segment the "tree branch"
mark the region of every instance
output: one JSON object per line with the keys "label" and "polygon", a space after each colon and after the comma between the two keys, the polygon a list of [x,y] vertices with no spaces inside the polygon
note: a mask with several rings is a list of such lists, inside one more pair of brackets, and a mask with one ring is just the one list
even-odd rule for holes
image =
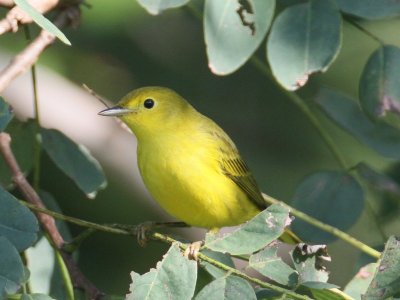
{"label": "tree branch", "polygon": [[[58,230],[53,217],[47,214],[40,212],[36,212],[36,215],[43,228],[48,235],[50,240],[53,245],[61,254],[67,267],[75,287],[80,288],[87,292],[91,300],[92,299],[99,299],[103,294],[93,283],[88,280],[80,270],[69,254],[62,249],[65,242]],[[28,202],[44,210],[45,206],[36,192],[25,178],[12,151],[10,144],[11,140],[10,136],[6,133],[2,132],[0,135],[0,152],[4,158],[5,161],[12,173],[12,177],[13,181],[24,196]]]}
{"label": "tree branch", "polygon": [[[44,30],[42,30],[38,36],[21,52],[14,57],[9,63],[0,73],[0,92],[4,90],[10,83],[14,79],[19,75],[27,70],[38,60],[39,56],[48,46],[54,42],[55,36]],[[75,21],[80,15],[80,11],[78,6],[69,6],[62,10],[54,21],[54,24],[59,27],[64,27]],[[0,28],[1,26],[1,20],[0,22]]]}
{"label": "tree branch", "polygon": [[[31,17],[22,10],[19,6],[15,6],[11,8],[4,19],[0,20],[0,35],[9,32],[17,32],[19,24],[24,24],[31,23],[32,21]],[[28,2],[38,11],[41,13],[45,13],[56,7],[61,0],[29,0]],[[14,5],[14,2],[9,0],[0,0],[0,6],[12,7]]]}

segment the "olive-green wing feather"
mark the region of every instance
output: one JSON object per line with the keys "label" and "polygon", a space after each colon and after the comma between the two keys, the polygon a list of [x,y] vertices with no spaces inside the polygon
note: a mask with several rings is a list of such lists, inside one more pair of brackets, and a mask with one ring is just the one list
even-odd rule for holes
{"label": "olive-green wing feather", "polygon": [[266,204],[263,198],[255,180],[246,164],[242,159],[238,151],[233,143],[228,136],[220,134],[216,134],[214,131],[214,135],[217,135],[218,139],[223,142],[220,148],[220,165],[223,173],[239,186],[242,190],[254,204],[262,210],[266,208]]}

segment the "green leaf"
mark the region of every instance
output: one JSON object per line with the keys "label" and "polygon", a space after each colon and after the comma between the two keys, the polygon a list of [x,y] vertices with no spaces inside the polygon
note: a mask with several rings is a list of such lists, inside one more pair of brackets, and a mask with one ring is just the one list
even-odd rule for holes
{"label": "green leaf", "polygon": [[387,242],[385,248],[379,261],[377,266],[376,271],[370,284],[367,291],[363,297],[363,299],[386,299],[390,297],[395,295],[400,292],[400,239],[396,238],[395,236],[391,236]]}
{"label": "green leaf", "polygon": [[282,11],[274,21],[267,43],[267,57],[273,74],[279,83],[287,90],[295,90],[301,87],[305,84],[312,73],[326,71],[338,54],[341,44],[341,16],[334,2],[330,0],[321,1],[319,0],[310,0],[309,2],[291,6]]}
{"label": "green leaf", "polygon": [[[235,268],[235,266],[232,259],[230,255],[219,252],[216,252],[209,249],[202,249],[201,252],[202,253],[213,259],[222,263],[230,267]],[[211,275],[215,278],[218,278],[226,275],[227,271],[225,271],[205,261],[200,261],[200,265]]]}
{"label": "green leaf", "polygon": [[234,300],[241,299],[252,300],[256,300],[256,296],[254,291],[250,284],[245,280],[241,278],[234,276],[228,276],[219,278],[213,281],[204,287],[198,294],[195,298],[195,300],[207,300],[211,299],[226,300]]}
{"label": "green leaf", "polygon": [[64,43],[68,45],[72,45],[68,39],[60,29],[59,29],[51,22],[40,13],[25,0],[14,0],[15,4],[22,10],[31,17],[34,22],[42,28],[55,36]]}
{"label": "green leaf", "polygon": [[25,276],[24,267],[21,259],[19,254],[17,250],[11,242],[5,237],[0,235],[0,299],[4,299],[4,295],[15,293],[19,288],[20,284],[24,282]]}
{"label": "green leaf", "polygon": [[220,1],[206,0],[204,11],[204,28],[205,40],[209,66],[212,72],[219,75],[226,75],[234,72],[247,61],[259,46],[264,38],[271,23],[273,17],[275,6],[275,0],[254,0],[250,1],[230,0]]}
{"label": "green leaf", "polygon": [[364,115],[358,106],[357,103],[347,96],[333,90],[327,89],[323,89],[317,96],[316,101],[329,118],[330,118],[346,131],[353,135],[357,139],[366,145],[370,147],[382,155],[391,158],[400,159],[400,131],[397,129],[383,122],[379,122],[373,123]]}
{"label": "green leaf", "polygon": [[260,288],[256,287],[255,290],[256,290],[256,294],[257,300],[283,300],[287,299],[287,296],[284,294],[282,294],[272,290],[264,288]]}
{"label": "green leaf", "polygon": [[[12,140],[11,145],[12,150],[18,162],[21,169],[24,174],[28,174],[32,168],[34,159],[33,157],[34,153],[34,147],[36,140],[36,124],[32,120],[25,122],[20,122],[15,119],[7,126],[7,131],[10,135]],[[10,186],[12,183],[12,176],[11,172],[3,159],[0,159],[0,184],[6,187]]]}
{"label": "green leaf", "polygon": [[359,86],[360,105],[370,118],[374,119],[385,116],[386,112],[393,112],[400,115],[400,87],[399,83],[400,71],[400,48],[388,45],[381,47],[372,54],[363,70]]}
{"label": "green leaf", "polygon": [[6,102],[4,100],[1,96],[0,99],[0,132],[4,130],[13,117],[12,109],[10,105]]}
{"label": "green leaf", "polygon": [[130,292],[127,296],[127,300],[136,300],[171,299],[177,299],[181,300],[188,299],[192,299],[195,289],[197,274],[197,263],[184,257],[176,244],[173,244],[161,262],[157,263],[157,267],[142,275],[140,275],[134,272],[131,273],[132,283],[130,286]]}
{"label": "green leaf", "polygon": [[249,267],[251,267],[270,279],[280,284],[287,286],[291,288],[297,285],[298,277],[298,273],[289,266],[278,257],[277,252],[279,247],[278,243],[277,244],[271,245],[257,253],[251,256],[249,262]]}
{"label": "green leaf", "polygon": [[377,267],[377,263],[371,263],[361,268],[359,271],[351,280],[346,286],[344,290],[344,292],[356,300],[361,300],[361,295],[363,295],[366,291],[372,280],[374,274]]}
{"label": "green leaf", "polygon": [[106,185],[106,181],[102,169],[97,161],[84,146],[76,144],[66,136],[58,130],[41,128],[40,132],[41,134],[43,147],[49,156],[58,167],[77,184],[78,187],[90,198],[94,198],[98,190],[104,188]]}
{"label": "green leaf", "polygon": [[10,194],[2,188],[0,186],[0,235],[5,237],[20,251],[24,250],[34,243],[37,237],[37,233],[39,229],[37,219],[29,209],[22,205]]}
{"label": "green leaf", "polygon": [[50,296],[43,294],[35,293],[33,294],[23,294],[21,298],[21,300],[53,300],[55,299],[50,297]]}
{"label": "green leaf", "polygon": [[400,4],[398,1],[388,0],[336,0],[341,10],[346,13],[359,17],[372,20],[398,16],[400,13]]}
{"label": "green leaf", "polygon": [[[300,183],[296,190],[292,200],[292,206],[299,209],[305,213],[314,217],[323,222],[345,231],[355,223],[363,210],[364,204],[364,197],[363,190],[355,179],[346,173],[334,171],[322,171],[308,176]],[[302,220],[296,219],[293,223],[292,228],[299,237],[306,241],[316,243],[330,243],[338,238]]]}
{"label": "green leaf", "polygon": [[[326,283],[328,279],[328,273],[324,265],[325,261],[330,261],[330,257],[327,253],[327,249],[325,245],[317,245],[309,246],[305,244],[299,244],[292,252],[292,259],[295,267],[299,275],[299,283],[301,284],[305,283],[305,287],[310,282],[319,282]],[[313,289],[316,286],[312,286]]]}
{"label": "green leaf", "polygon": [[278,204],[275,204],[270,206],[243,225],[236,230],[221,237],[211,233],[206,234],[205,243],[205,247],[220,252],[227,252],[234,255],[249,254],[254,252],[264,247],[281,236],[284,231],[284,229],[290,222],[289,211],[284,207]]}
{"label": "green leaf", "polygon": [[155,15],[159,14],[165,10],[168,9],[173,8],[177,8],[181,6],[185,5],[191,0],[137,0],[139,4],[147,10],[150,14]]}

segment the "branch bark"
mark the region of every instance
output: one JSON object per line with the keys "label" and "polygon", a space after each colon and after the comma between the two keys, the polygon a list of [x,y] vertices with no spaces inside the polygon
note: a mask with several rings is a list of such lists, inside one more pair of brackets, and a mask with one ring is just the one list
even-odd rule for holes
{"label": "branch bark", "polygon": [[[56,226],[54,218],[51,216],[40,212],[36,212],[36,215],[42,227],[49,237],[51,242],[55,248],[59,250],[67,267],[75,287],[82,289],[86,292],[91,299],[100,299],[103,294],[92,282],[87,279],[73,260],[71,255],[62,250],[65,242],[58,230]],[[39,196],[26,179],[21,170],[11,148],[11,137],[6,133],[2,132],[0,135],[0,151],[7,165],[11,171],[13,181],[24,196],[27,202],[41,208],[46,208]]]}
{"label": "branch bark", "polygon": [[[42,30],[38,36],[21,52],[14,57],[9,63],[0,73],[0,92],[2,92],[17,76],[26,71],[37,61],[40,55],[48,46],[54,42],[55,36],[44,30]],[[59,27],[65,27],[80,17],[80,11],[78,6],[69,6],[60,12],[54,21],[54,24]]]}

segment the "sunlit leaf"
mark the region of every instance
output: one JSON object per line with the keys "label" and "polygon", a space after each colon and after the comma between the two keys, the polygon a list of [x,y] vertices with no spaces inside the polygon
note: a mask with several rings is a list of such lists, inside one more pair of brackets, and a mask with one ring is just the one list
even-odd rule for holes
{"label": "sunlit leaf", "polygon": [[360,82],[359,89],[360,103],[363,109],[371,118],[375,119],[384,116],[388,112],[393,112],[400,115],[400,86],[399,82],[400,72],[400,48],[388,45],[381,47],[372,54],[367,63],[363,71]]}
{"label": "sunlit leaf", "polygon": [[77,184],[77,185],[88,197],[93,198],[99,189],[105,188],[106,180],[101,167],[97,161],[84,146],[76,144],[66,136],[58,130],[41,128],[40,132],[41,134],[43,147],[49,156],[58,167]]}
{"label": "sunlit leaf", "polygon": [[16,247],[18,251],[22,251],[29,247],[36,239],[39,228],[37,219],[29,209],[22,205],[9,193],[0,187],[0,235],[5,237]]}
{"label": "sunlit leaf", "polygon": [[270,279],[280,284],[285,285],[291,288],[297,285],[298,277],[298,273],[294,270],[281,259],[277,254],[279,244],[274,244],[276,245],[271,245],[257,253],[251,256],[249,262],[249,267],[251,267]]}
{"label": "sunlit leaf", "polygon": [[156,15],[162,13],[164,10],[172,8],[177,8],[186,4],[191,0],[137,0],[138,3],[143,7],[151,14]]}
{"label": "sunlit leaf", "polygon": [[322,89],[316,99],[316,101],[329,118],[336,122],[341,127],[363,143],[383,155],[391,158],[400,159],[400,131],[397,129],[383,122],[371,122],[362,112],[355,101],[348,97],[340,93],[330,89]]}
{"label": "sunlit leaf", "polygon": [[24,266],[17,250],[11,242],[5,237],[0,235],[0,299],[4,299],[7,294],[15,293],[18,289],[21,283],[23,283],[25,278]]}
{"label": "sunlit leaf", "polygon": [[395,295],[400,292],[400,240],[394,236],[391,236],[386,244],[380,260],[378,261],[378,265],[376,271],[370,284],[364,296],[364,299],[386,299]]}
{"label": "sunlit leaf", "polygon": [[256,296],[254,291],[250,284],[245,280],[241,278],[234,276],[228,276],[219,278],[213,281],[204,287],[197,295],[194,300],[208,300],[212,299],[225,300],[234,300],[241,299],[252,300],[256,300]]}
{"label": "sunlit leaf", "polygon": [[273,75],[282,86],[288,90],[295,90],[303,86],[308,80],[309,76],[313,73],[326,71],[338,54],[341,44],[341,17],[336,5],[333,1],[329,0],[322,1],[318,0],[311,0],[305,3],[290,6],[282,11],[277,17],[274,22],[267,43],[267,58],[271,67]]}
{"label": "sunlit leaf", "polygon": [[1,96],[0,98],[0,132],[4,130],[13,117],[11,106],[6,102],[4,100]]}
{"label": "sunlit leaf", "polygon": [[352,297],[356,300],[361,300],[361,296],[365,293],[372,280],[374,274],[376,270],[377,264],[375,263],[371,263],[361,268],[359,271],[351,280],[346,286],[344,290],[345,293]]}
{"label": "sunlit leaf", "polygon": [[284,207],[278,204],[275,204],[270,206],[243,225],[236,230],[221,237],[214,234],[208,233],[205,240],[205,247],[220,252],[227,252],[231,254],[250,254],[264,247],[281,236],[284,231],[284,229],[290,222],[289,211]]}
{"label": "sunlit leaf", "polygon": [[[323,222],[343,230],[350,228],[357,220],[363,210],[364,204],[364,194],[362,189],[356,180],[351,176],[346,173],[333,171],[323,171],[307,176],[299,185],[296,190],[291,205],[295,207]],[[336,237],[322,230],[315,227],[304,221],[296,218],[293,223],[292,228],[299,237],[307,242],[320,243],[326,243],[334,241]]]}
{"label": "sunlit leaf", "polygon": [[157,263],[157,267],[142,275],[140,275],[134,272],[131,273],[132,283],[130,286],[130,292],[127,296],[127,300],[132,300],[173,299],[192,299],[195,289],[197,274],[197,263],[184,257],[176,244],[173,244],[164,257],[162,261]]}
{"label": "sunlit leaf", "polygon": [[235,71],[245,63],[259,46],[261,42],[264,38],[269,27],[274,13],[275,5],[275,0],[254,0],[250,1],[228,0],[220,1],[206,0],[204,12],[204,30],[209,66],[212,72],[219,75],[226,75]]}
{"label": "sunlit leaf", "polygon": [[391,0],[336,0],[341,10],[349,14],[359,17],[367,19],[379,19],[396,16],[400,15],[400,2]]}
{"label": "sunlit leaf", "polygon": [[72,45],[68,39],[60,29],[59,29],[51,22],[40,13],[25,0],[14,0],[15,4],[20,7],[23,11],[31,17],[34,22],[47,31],[55,36],[64,43],[68,45]]}

